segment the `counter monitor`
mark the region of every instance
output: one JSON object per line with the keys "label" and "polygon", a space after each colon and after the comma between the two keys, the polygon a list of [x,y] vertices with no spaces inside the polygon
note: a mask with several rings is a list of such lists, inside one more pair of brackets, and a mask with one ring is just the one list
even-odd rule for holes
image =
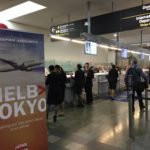
{"label": "counter monitor", "polygon": [[85,41],[85,45],[84,50],[85,54],[97,55],[97,43],[89,41]]}

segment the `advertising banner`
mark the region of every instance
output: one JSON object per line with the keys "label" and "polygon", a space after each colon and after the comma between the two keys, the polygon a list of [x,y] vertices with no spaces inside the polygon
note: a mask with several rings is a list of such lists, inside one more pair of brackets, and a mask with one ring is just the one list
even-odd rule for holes
{"label": "advertising banner", "polygon": [[0,149],[3,150],[48,150],[47,130],[46,123],[46,109],[44,80],[44,39],[43,35],[39,34],[20,32],[16,31],[4,30],[0,30]]}

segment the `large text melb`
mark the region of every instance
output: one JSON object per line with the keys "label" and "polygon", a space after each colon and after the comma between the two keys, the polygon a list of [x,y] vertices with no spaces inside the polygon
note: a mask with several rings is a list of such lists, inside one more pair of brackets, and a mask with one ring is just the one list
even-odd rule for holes
{"label": "large text melb", "polygon": [[11,117],[17,117],[21,115],[24,116],[28,114],[34,114],[36,108],[39,112],[43,112],[47,109],[46,108],[45,98],[42,98],[38,96],[38,86],[36,85],[26,85],[26,87],[16,86],[9,86],[2,88],[0,88],[0,119],[1,119],[5,120],[10,118]]}

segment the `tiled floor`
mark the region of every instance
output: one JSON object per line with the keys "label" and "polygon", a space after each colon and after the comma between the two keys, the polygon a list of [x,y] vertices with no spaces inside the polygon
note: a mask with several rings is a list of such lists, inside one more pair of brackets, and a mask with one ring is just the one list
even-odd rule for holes
{"label": "tiled floor", "polygon": [[85,105],[85,108],[79,108],[77,107],[65,109],[65,117],[59,117],[57,122],[55,123],[52,122],[52,113],[49,117],[48,124],[48,130],[49,134],[48,138],[49,144],[49,150],[150,150],[150,122],[145,123],[145,113],[140,113],[138,108],[138,104],[136,101],[136,111],[134,115],[134,135],[135,135],[134,139],[129,138],[128,132],[128,103],[124,102],[119,102],[108,100],[97,100],[90,106]]}

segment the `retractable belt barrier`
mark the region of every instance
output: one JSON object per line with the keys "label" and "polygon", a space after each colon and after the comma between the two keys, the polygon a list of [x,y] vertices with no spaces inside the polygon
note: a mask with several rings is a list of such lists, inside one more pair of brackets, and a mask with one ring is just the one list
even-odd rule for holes
{"label": "retractable belt barrier", "polygon": [[[132,101],[133,91],[133,86],[132,75],[128,75],[127,80],[128,80],[127,83],[127,92],[128,102],[129,118],[129,134],[130,138],[134,138],[134,118],[132,107],[133,109],[132,105],[133,105]],[[145,100],[145,119],[147,123],[148,121],[148,102],[150,99],[148,96],[148,92],[150,92],[150,89],[145,89],[145,97],[141,97]],[[139,97],[134,97],[137,98]]]}
{"label": "retractable belt barrier", "polygon": [[129,121],[129,136],[130,138],[134,138],[134,123],[133,114],[132,107],[133,103],[132,105],[132,98],[133,90],[132,86],[133,88],[132,84],[133,86],[132,81],[132,75],[128,75],[127,80],[128,80],[127,83],[127,93],[128,103],[128,107]]}
{"label": "retractable belt barrier", "polygon": [[[148,92],[150,92],[150,89],[145,89],[145,97],[142,97],[143,100],[145,100],[145,120],[148,121],[148,102],[150,99],[148,96]],[[135,96],[135,98],[139,98],[137,97]]]}

